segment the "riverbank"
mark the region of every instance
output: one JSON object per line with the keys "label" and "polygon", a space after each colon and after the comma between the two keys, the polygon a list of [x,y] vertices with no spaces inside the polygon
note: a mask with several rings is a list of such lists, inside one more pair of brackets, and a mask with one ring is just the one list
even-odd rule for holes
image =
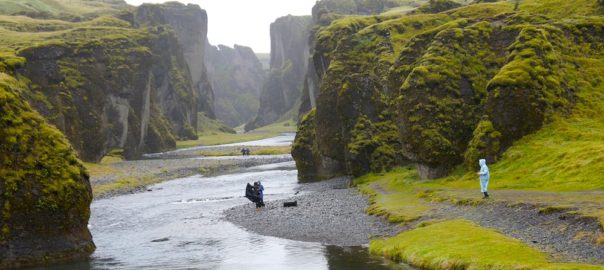
{"label": "riverbank", "polygon": [[[289,151],[293,135],[287,134],[271,138],[254,141],[239,142],[226,145],[200,146],[161,153],[146,155],[144,160],[117,161],[100,164],[85,163],[90,175],[90,179],[94,198],[98,199],[123,194],[147,191],[147,186],[164,181],[200,174],[206,176],[228,173],[242,169],[260,165],[293,161]],[[248,148],[252,151],[250,156],[242,156],[239,151],[243,148]],[[240,141],[248,137],[241,137]]]}
{"label": "riverbank", "polygon": [[[393,236],[401,230],[397,227],[381,218],[365,214],[365,209],[368,204],[367,197],[358,192],[355,188],[349,188],[350,178],[343,177],[315,183],[300,184],[297,190],[297,194],[285,200],[270,201],[270,190],[266,190],[266,207],[256,210],[254,204],[250,203],[229,209],[224,212],[226,220],[255,233],[294,240],[312,242],[317,242],[327,245],[352,246],[367,245],[372,238]],[[287,201],[297,201],[297,207],[283,207],[283,203]]]}
{"label": "riverbank", "polygon": [[370,174],[354,180],[355,185],[370,197],[369,213],[383,217],[404,227],[404,232],[395,237],[371,241],[370,249],[372,253],[427,269],[442,269],[440,262],[448,262],[447,268],[508,269],[604,269],[604,233],[599,218],[604,208],[604,191],[559,192],[526,190],[497,189],[499,183],[494,183],[490,199],[483,200],[474,183],[474,188],[459,188],[467,184],[451,180],[441,180],[421,181],[413,167],[404,167],[385,174]]}
{"label": "riverbank", "polygon": [[285,162],[293,160],[290,155],[267,155],[265,156],[248,156],[244,157],[236,156],[231,157],[227,156],[202,158],[170,159],[161,159],[139,160],[118,162],[109,164],[90,164],[87,166],[91,175],[90,181],[95,199],[105,198],[123,194],[144,191],[148,191],[147,186],[157,183],[165,181],[199,174],[201,175],[208,176],[232,172],[245,168],[267,164]]}
{"label": "riverbank", "polygon": [[[475,190],[448,187],[457,183],[419,180],[413,168],[401,168],[385,174],[372,174],[353,180],[354,188],[349,188],[349,180],[345,178],[300,185],[297,195],[283,200],[270,201],[270,194],[265,195],[268,199],[267,207],[256,211],[252,203],[228,209],[224,213],[225,219],[254,233],[295,240],[342,246],[370,244],[370,252],[426,269],[451,269],[464,268],[491,269],[515,269],[521,266],[527,269],[604,269],[604,233],[597,217],[601,210],[604,192],[600,191],[570,192],[552,192],[509,190],[493,190],[490,200],[483,200]],[[298,207],[283,208],[285,201],[297,201]]]}

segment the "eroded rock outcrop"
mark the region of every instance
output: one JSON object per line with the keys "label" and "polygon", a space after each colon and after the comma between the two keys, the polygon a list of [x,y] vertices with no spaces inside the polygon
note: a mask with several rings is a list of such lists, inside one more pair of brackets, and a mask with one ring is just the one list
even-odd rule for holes
{"label": "eroded rock outcrop", "polygon": [[[465,162],[469,168],[473,167],[477,156],[486,157],[493,161],[515,141],[537,130],[554,115],[563,115],[571,111],[581,81],[590,81],[578,72],[582,62],[578,56],[596,59],[602,47],[601,16],[583,17],[579,20],[566,20],[563,13],[551,17],[529,12],[514,12],[513,5],[503,2],[471,5],[435,14],[362,16],[341,18],[317,32],[314,39],[313,62],[317,83],[316,107],[302,120],[292,153],[297,161],[300,180],[316,180],[342,174],[361,175],[370,171],[379,172],[392,166],[411,162],[417,165],[420,176],[424,178],[444,177],[456,166]],[[599,48],[587,56],[580,52],[580,47]]]}
{"label": "eroded rock outcrop", "polygon": [[299,101],[301,95],[304,82],[304,76],[307,68],[308,60],[308,35],[310,30],[311,20],[311,16],[290,16],[292,15],[279,18],[270,26],[271,40],[271,57],[269,74],[260,98],[260,107],[256,118],[251,122],[246,125],[245,129],[249,130],[269,124],[277,120],[289,111],[293,110],[297,112],[296,105]]}
{"label": "eroded rock outcrop", "polygon": [[[195,126],[195,94],[186,73],[187,69],[173,34],[166,29],[162,30],[155,28],[141,33],[134,29],[130,30],[133,35],[140,34],[134,38],[108,37],[101,42],[83,40],[79,43],[73,44],[62,43],[42,45],[21,50],[18,54],[28,60],[23,68],[19,69],[19,73],[31,80],[32,93],[30,99],[35,108],[60,129],[70,140],[82,159],[90,161],[98,161],[113,148],[123,148],[126,158],[135,158],[146,152],[157,152],[175,147],[175,138],[179,135],[186,138],[196,137]],[[36,96],[45,98],[36,100]]]}
{"label": "eroded rock outcrop", "polygon": [[21,94],[27,90],[25,81],[19,81],[3,71],[0,63],[0,205],[2,209],[0,217],[0,269],[19,267],[65,260],[81,259],[92,253],[95,248],[91,235],[87,227],[90,211],[89,207],[92,197],[88,174],[76,156],[68,141],[59,130],[47,123],[45,119],[29,106]]}
{"label": "eroded rock outcrop", "polygon": [[[167,150],[175,147],[175,139],[197,139],[197,115],[198,109],[210,117],[214,116],[213,104],[214,100],[203,61],[206,39],[207,16],[199,6],[170,3],[161,5],[143,5],[132,12],[129,8],[117,14],[95,18],[90,21],[58,24],[47,23],[48,42],[18,48],[17,54],[27,59],[26,64],[16,71],[29,79],[32,92],[25,95],[34,107],[68,137],[82,159],[89,161],[98,161],[113,148],[122,148],[126,158],[136,158],[143,153]],[[24,25],[3,25],[13,31],[28,33],[34,37],[40,33],[34,25],[46,22],[33,20]]]}
{"label": "eroded rock outcrop", "polygon": [[212,88],[215,94],[215,107],[217,119],[232,127],[235,127],[245,123],[249,122],[258,111],[259,107],[259,99],[260,95],[266,75],[261,64],[256,55],[251,48],[244,46],[236,45],[232,48],[222,45],[214,46],[208,45],[205,57],[205,61]]}
{"label": "eroded rock outcrop", "polygon": [[208,21],[206,12],[197,5],[191,4],[185,5],[178,2],[170,2],[163,4],[144,4],[138,7],[134,15],[134,19],[137,24],[144,25],[167,25],[172,28],[183,50],[184,57],[187,62],[194,89],[198,90],[199,96],[198,105],[198,111],[204,113],[211,118],[215,118],[214,101],[214,94],[206,70],[204,58],[207,41],[207,31]]}

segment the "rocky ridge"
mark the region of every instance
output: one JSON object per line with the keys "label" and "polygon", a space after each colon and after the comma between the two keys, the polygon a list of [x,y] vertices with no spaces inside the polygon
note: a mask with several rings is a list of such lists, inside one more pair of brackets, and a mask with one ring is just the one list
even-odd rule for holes
{"label": "rocky ridge", "polygon": [[308,64],[308,45],[307,41],[310,28],[311,20],[310,16],[288,16],[279,18],[270,25],[271,41],[271,54],[270,67],[268,78],[265,83],[260,98],[260,104],[258,112],[255,118],[245,126],[245,130],[250,130],[273,123],[281,118],[285,114],[295,108],[299,101],[301,95],[304,82],[303,78]]}
{"label": "rocky ridge", "polygon": [[236,127],[251,120],[254,114],[258,111],[259,105],[259,99],[266,76],[262,66],[256,55],[251,48],[235,44],[233,48],[223,45],[214,46],[208,45],[205,55],[205,63],[207,67],[209,80],[215,95],[215,107],[217,119],[232,127]]}

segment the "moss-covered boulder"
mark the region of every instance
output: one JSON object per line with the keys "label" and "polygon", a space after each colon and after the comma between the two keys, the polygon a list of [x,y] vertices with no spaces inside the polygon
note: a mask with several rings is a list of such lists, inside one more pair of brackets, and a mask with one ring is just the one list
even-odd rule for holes
{"label": "moss-covered boulder", "polygon": [[501,133],[494,129],[493,124],[485,114],[473,133],[473,137],[468,146],[464,156],[466,168],[469,170],[477,170],[479,166],[477,162],[480,159],[486,159],[489,164],[496,162],[502,148],[501,145]]}
{"label": "moss-covered boulder", "polygon": [[0,220],[0,268],[6,268],[40,264],[56,261],[76,259],[86,257],[94,251],[95,247],[90,233],[87,227],[92,197],[88,174],[76,156],[69,143],[59,130],[49,124],[25,102],[22,94],[26,85],[5,73],[0,73],[0,205],[2,209]]}
{"label": "moss-covered boulder", "polygon": [[316,111],[313,110],[304,116],[299,126],[299,130],[292,145],[292,156],[294,157],[298,170],[304,172],[304,173],[297,175],[300,182],[309,182],[329,179],[342,174],[341,164],[335,160],[320,154],[315,139],[316,115]]}
{"label": "moss-covered boulder", "polygon": [[354,176],[360,176],[370,172],[379,173],[388,171],[397,165],[402,164],[401,144],[398,138],[398,130],[396,126],[392,121],[373,122],[366,116],[364,115],[358,118],[357,123],[354,127],[351,134],[351,140],[347,147],[347,161],[348,171]]}

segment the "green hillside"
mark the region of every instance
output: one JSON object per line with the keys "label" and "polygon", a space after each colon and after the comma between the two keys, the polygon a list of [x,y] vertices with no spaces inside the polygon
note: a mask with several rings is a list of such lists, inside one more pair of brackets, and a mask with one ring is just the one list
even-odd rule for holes
{"label": "green hillside", "polygon": [[78,20],[97,16],[103,14],[110,14],[125,10],[128,6],[124,0],[99,0],[85,1],[63,0],[0,0],[0,14],[9,15],[26,15],[31,17],[44,18],[57,18],[69,20]]}

